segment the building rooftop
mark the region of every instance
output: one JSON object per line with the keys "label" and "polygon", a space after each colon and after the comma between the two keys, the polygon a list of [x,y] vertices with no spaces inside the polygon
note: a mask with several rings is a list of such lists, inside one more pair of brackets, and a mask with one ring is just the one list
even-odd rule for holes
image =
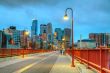
{"label": "building rooftop", "polygon": [[39,26],[48,26],[46,24],[42,24]]}
{"label": "building rooftop", "polygon": [[[81,40],[81,42],[97,42],[94,40],[88,39],[85,39]],[[80,42],[80,40],[77,41]]]}

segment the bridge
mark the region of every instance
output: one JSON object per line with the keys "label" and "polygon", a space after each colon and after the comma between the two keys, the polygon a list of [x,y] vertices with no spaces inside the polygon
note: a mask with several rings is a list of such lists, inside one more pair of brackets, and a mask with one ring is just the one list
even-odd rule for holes
{"label": "bridge", "polygon": [[[67,49],[64,54],[61,54],[59,50],[47,50],[39,49],[35,50],[31,49],[0,49],[0,73],[110,73],[110,48],[100,47],[101,48],[92,49],[86,48],[88,49]],[[74,66],[72,66],[72,62],[74,61]]]}

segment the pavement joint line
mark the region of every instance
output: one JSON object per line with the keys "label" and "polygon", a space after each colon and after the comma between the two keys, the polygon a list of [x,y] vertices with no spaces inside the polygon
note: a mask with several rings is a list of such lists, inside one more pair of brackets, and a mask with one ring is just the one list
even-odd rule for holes
{"label": "pavement joint line", "polygon": [[30,68],[36,64],[40,63],[47,59],[56,54],[56,53],[53,54],[45,58],[40,60],[41,61],[38,61],[26,66],[25,67],[18,70],[12,73],[21,73],[26,70]]}
{"label": "pavement joint line", "polygon": [[[12,64],[13,64],[27,60],[32,59],[30,58],[21,59],[17,58],[18,59],[14,59],[8,60],[4,62],[0,62],[0,68],[8,66]],[[52,53],[41,53],[43,54],[38,54],[37,57],[44,55],[50,54]],[[31,56],[34,57],[36,56]],[[30,56],[29,55],[29,57],[30,57]]]}

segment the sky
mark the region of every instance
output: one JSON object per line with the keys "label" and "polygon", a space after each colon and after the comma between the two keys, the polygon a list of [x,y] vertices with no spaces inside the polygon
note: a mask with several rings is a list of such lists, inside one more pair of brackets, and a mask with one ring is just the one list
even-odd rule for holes
{"label": "sky", "polygon": [[[38,21],[38,30],[40,30],[39,28],[40,24],[46,24],[50,22],[51,22],[53,26],[53,30],[55,28],[63,28],[61,29],[67,28],[71,28],[71,22],[70,24],[71,17],[69,21],[64,21],[63,18],[65,11],[66,8],[73,8],[74,20],[74,40],[77,41],[80,37],[80,35],[82,35],[82,39],[88,38],[88,34],[91,33],[101,33],[99,32],[108,33],[106,32],[110,33],[110,0],[0,0],[0,30],[1,30],[10,26],[15,26],[18,28],[16,29],[22,30],[24,29],[29,30],[31,29],[32,21],[32,19],[37,19]],[[68,11],[68,15],[70,16],[71,15],[71,11]]]}

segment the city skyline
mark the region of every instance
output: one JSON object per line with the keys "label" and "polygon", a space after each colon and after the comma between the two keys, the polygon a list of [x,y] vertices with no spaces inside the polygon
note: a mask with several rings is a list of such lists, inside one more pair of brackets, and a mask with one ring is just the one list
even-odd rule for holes
{"label": "city skyline", "polygon": [[[80,35],[81,33],[83,38],[88,38],[88,34],[92,32],[97,32],[95,33],[102,32],[110,32],[109,26],[110,22],[110,18],[109,20],[110,14],[110,4],[109,6],[110,1],[109,0],[103,1],[104,0],[100,0],[94,1],[96,0],[89,1],[85,0],[81,1],[73,0],[66,1],[60,0],[61,1],[56,0],[46,1],[47,0],[43,1],[42,0],[24,1],[24,2],[21,0],[10,0],[10,2],[6,2],[9,0],[4,0],[0,2],[0,14],[3,14],[1,15],[0,16],[0,20],[1,18],[0,25],[3,27],[0,27],[0,29],[6,28],[10,26],[10,25],[14,25],[17,26],[18,29],[24,29],[31,30],[32,20],[34,18],[36,18],[38,21],[38,27],[40,27],[40,24],[46,24],[50,22],[53,24],[53,29],[58,28],[70,28],[70,24],[69,21],[64,21],[63,18],[65,8],[70,7],[72,7],[74,11],[74,29],[75,35],[74,37],[75,41],[79,39],[80,37]],[[38,29],[39,31],[39,28]]]}
{"label": "city skyline", "polygon": [[0,73],[110,73],[110,0],[0,0]]}

